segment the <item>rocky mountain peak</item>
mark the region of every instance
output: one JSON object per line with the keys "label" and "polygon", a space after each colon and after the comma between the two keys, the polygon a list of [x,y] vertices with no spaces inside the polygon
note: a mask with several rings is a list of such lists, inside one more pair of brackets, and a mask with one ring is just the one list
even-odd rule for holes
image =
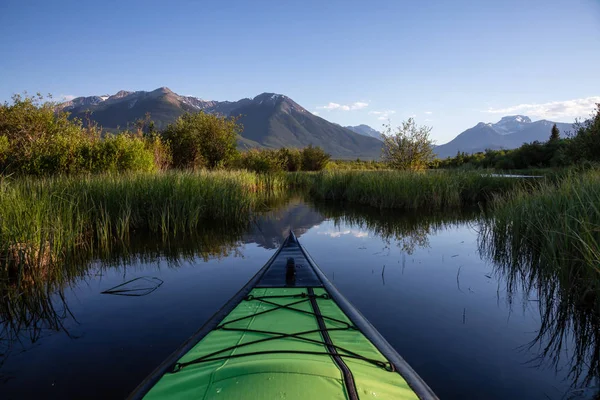
{"label": "rocky mountain peak", "polygon": [[123,90],[120,90],[115,94],[111,96],[110,95],[110,99],[119,99],[125,97],[129,95],[134,92],[132,92]]}
{"label": "rocky mountain peak", "polygon": [[500,121],[496,124],[509,123],[532,123],[531,119],[527,116],[519,115],[515,115],[511,116],[508,116],[502,117]]}
{"label": "rocky mountain peak", "polygon": [[514,115],[512,116],[507,116],[503,117],[500,121],[496,123],[491,125],[494,130],[500,134],[504,135],[517,132],[523,130],[527,125],[533,123],[529,117],[521,115]]}
{"label": "rocky mountain peak", "polygon": [[151,92],[151,93],[156,94],[174,94],[174,92],[167,87],[160,87]]}

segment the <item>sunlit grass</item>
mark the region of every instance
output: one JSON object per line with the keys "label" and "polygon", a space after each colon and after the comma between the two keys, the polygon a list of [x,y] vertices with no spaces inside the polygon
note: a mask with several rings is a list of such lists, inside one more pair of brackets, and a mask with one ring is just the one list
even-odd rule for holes
{"label": "sunlit grass", "polygon": [[288,178],[293,185],[308,188],[312,197],[318,200],[340,201],[376,207],[381,209],[424,210],[432,211],[455,210],[476,205],[481,202],[485,202],[494,196],[505,193],[516,188],[528,188],[536,183],[518,179],[489,176],[477,172],[443,171],[430,171],[421,173],[404,171],[326,171],[318,173],[306,174],[298,173],[289,175]]}
{"label": "sunlit grass", "polygon": [[218,221],[223,227],[241,220],[247,221],[252,212],[263,204],[265,196],[285,187],[285,182],[282,177],[261,175],[245,172],[202,172],[173,172],[158,174],[101,175],[82,177],[71,177],[3,179],[0,188],[0,261],[31,265],[50,262],[70,249],[89,246],[106,246],[116,240],[125,240],[135,232],[147,232],[165,237],[189,234],[200,230],[205,222]]}

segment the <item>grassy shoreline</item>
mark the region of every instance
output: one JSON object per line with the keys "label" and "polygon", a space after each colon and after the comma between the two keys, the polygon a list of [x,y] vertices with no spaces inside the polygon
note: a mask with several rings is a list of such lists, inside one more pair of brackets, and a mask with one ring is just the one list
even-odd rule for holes
{"label": "grassy shoreline", "polygon": [[595,381],[600,374],[600,277],[600,171],[590,171],[583,174],[571,174],[556,184],[548,182],[544,183],[533,193],[515,191],[493,201],[490,205],[490,216],[480,218],[480,253],[493,262],[506,280],[509,292],[520,292],[538,301],[542,323],[530,347],[538,347],[557,367],[564,354],[565,339],[575,337],[573,356],[567,365],[569,376],[575,384],[586,386]]}
{"label": "grassy shoreline", "polygon": [[288,193],[300,190],[314,200],[370,206],[379,209],[437,212],[454,212],[490,204],[499,205],[502,198],[528,197],[557,186],[554,181],[496,177],[475,172],[455,171],[430,171],[421,173],[397,171],[331,171],[264,174],[242,171],[170,171],[155,173],[111,174],[39,178],[25,177],[0,180],[0,268],[6,270],[10,264],[13,269],[58,262],[74,250],[108,248],[111,243],[129,240],[133,235],[150,234],[165,238],[191,235],[202,230],[202,225],[217,222],[225,229],[249,223],[254,214],[266,208],[269,203],[285,200]]}
{"label": "grassy shoreline", "polygon": [[[480,253],[492,260],[506,277],[508,288],[534,294],[544,315],[539,337],[551,340],[544,350],[551,354],[560,352],[562,337],[572,333],[590,340],[577,343],[577,358],[572,373],[578,380],[600,375],[600,361],[586,357],[599,338],[597,334],[600,322],[600,171],[572,172],[537,180],[496,177],[473,171],[431,171],[420,173],[393,171],[335,171],[265,174],[238,171],[137,173],[41,178],[0,179],[0,296],[0,313],[8,321],[17,321],[10,329],[18,333],[21,320],[33,320],[36,326],[48,320],[61,322],[51,300],[66,283],[86,273],[89,262],[100,256],[121,265],[131,244],[145,237],[154,237],[157,257],[172,247],[174,260],[183,255],[210,257],[234,250],[237,238],[243,235],[256,215],[286,201],[298,190],[319,204],[315,209],[332,220],[368,227],[386,240],[394,240],[408,253],[427,242],[429,235],[444,226],[479,216]],[[177,250],[181,244],[200,240],[201,246],[182,247],[183,253]],[[344,204],[359,204],[364,210],[354,212]],[[591,365],[590,375],[577,365]]]}
{"label": "grassy shoreline", "polygon": [[301,173],[290,173],[288,178],[292,185],[308,189],[311,197],[317,200],[345,202],[375,207],[381,209],[440,211],[459,210],[465,207],[472,207],[513,190],[531,190],[538,182],[505,177],[497,177],[477,172],[444,171],[411,172],[405,171],[325,171],[311,174]]}
{"label": "grassy shoreline", "polygon": [[282,177],[260,175],[244,172],[202,172],[189,172],[150,174],[101,175],[81,177],[25,178],[1,181],[0,191],[0,265],[13,265],[15,269],[26,265],[40,265],[58,261],[71,250],[89,247],[104,247],[116,240],[124,241],[136,232],[146,232],[165,237],[190,234],[196,232],[206,223],[217,221],[224,227],[247,223],[252,213],[264,206],[269,200],[269,196],[287,186]]}

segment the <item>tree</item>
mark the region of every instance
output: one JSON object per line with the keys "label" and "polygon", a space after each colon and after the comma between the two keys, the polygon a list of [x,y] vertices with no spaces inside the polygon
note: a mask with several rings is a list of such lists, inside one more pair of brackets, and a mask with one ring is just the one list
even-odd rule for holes
{"label": "tree", "polygon": [[326,153],[321,147],[315,146],[310,145],[301,151],[302,163],[302,170],[307,171],[317,171],[321,170],[325,168],[330,158],[330,154]]}
{"label": "tree", "polygon": [[433,150],[433,141],[429,138],[432,128],[427,126],[417,126],[413,118],[409,118],[407,121],[403,121],[401,126],[397,127],[395,132],[393,132],[391,126],[387,125],[383,136],[384,142],[382,150],[382,157],[384,161],[389,164],[392,168],[408,170],[419,170],[427,168],[429,164],[435,157]]}
{"label": "tree", "polygon": [[282,148],[277,151],[278,157],[281,161],[284,169],[287,171],[292,172],[301,170],[302,166],[302,152],[297,149],[292,149]]}
{"label": "tree", "polygon": [[551,130],[551,133],[549,141],[551,142],[555,142],[559,140],[560,138],[560,131],[557,126],[558,125],[554,124]]}
{"label": "tree", "polygon": [[232,160],[237,154],[236,143],[238,134],[242,131],[242,126],[237,122],[237,118],[226,118],[221,116],[200,112],[195,114],[185,113],[163,131],[162,136],[170,145],[174,167],[182,168],[215,168]]}
{"label": "tree", "polygon": [[575,131],[575,135],[571,138],[571,142],[568,149],[569,156],[574,162],[589,161],[600,161],[600,103],[596,104],[596,108],[588,119],[582,122],[578,121],[574,124]]}

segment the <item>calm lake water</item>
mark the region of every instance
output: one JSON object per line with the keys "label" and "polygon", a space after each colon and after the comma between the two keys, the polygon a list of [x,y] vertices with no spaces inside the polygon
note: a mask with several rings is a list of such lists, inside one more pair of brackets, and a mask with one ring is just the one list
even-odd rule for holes
{"label": "calm lake water", "polygon": [[[83,276],[73,280],[52,296],[52,309],[16,322],[4,320],[0,330],[0,399],[44,398],[77,399],[124,398],[159,363],[194,332],[266,262],[291,228],[328,277],[413,367],[442,399],[536,399],[593,398],[598,389],[581,390],[570,370],[579,360],[573,354],[578,339],[565,333],[564,346],[558,351],[544,351],[547,338],[535,339],[545,318],[540,315],[540,298],[516,290],[494,263],[483,256],[476,214],[442,217],[380,212],[372,210],[307,204],[299,199],[257,218],[243,235],[212,235],[210,229],[191,243],[174,241],[168,246],[143,242],[127,253],[88,263]],[[135,277],[160,278],[165,283],[146,296],[123,296],[100,293]],[[596,381],[586,386],[597,386]]]}

